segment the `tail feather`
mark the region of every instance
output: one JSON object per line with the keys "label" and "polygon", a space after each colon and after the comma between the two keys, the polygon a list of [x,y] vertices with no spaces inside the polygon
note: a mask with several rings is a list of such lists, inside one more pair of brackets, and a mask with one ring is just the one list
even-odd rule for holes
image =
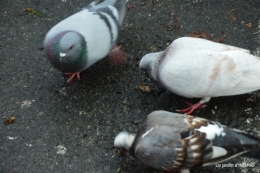
{"label": "tail feather", "polygon": [[223,125],[225,135],[223,136],[216,136],[212,142],[214,146],[218,146],[224,148],[229,153],[226,155],[222,157],[224,158],[217,158],[212,160],[211,162],[214,161],[216,163],[221,160],[228,158],[229,159],[233,157],[234,156],[242,155],[248,157],[259,159],[260,159],[260,138],[249,134],[247,134],[239,130],[235,129],[231,129],[224,126]]}
{"label": "tail feather", "polygon": [[119,16],[119,24],[121,25],[125,16],[126,8],[126,0],[117,0],[114,5],[114,7],[118,10]]}
{"label": "tail feather", "polygon": [[227,153],[223,155],[217,155],[217,157],[212,157],[211,159],[207,160],[204,161],[203,166],[208,166],[213,165],[217,163],[222,163],[220,162],[226,161],[235,157],[240,156],[252,157],[253,158],[260,159],[260,145],[241,145],[243,146],[238,145],[234,146],[227,146],[217,147],[213,147],[213,150],[216,150],[217,148],[222,148],[222,150],[224,149]]}
{"label": "tail feather", "polygon": [[249,134],[247,134],[241,131],[235,130],[233,128],[233,132],[237,133],[233,135],[231,136],[236,136],[236,134],[240,135],[238,136],[238,140],[239,139],[242,146],[248,144],[246,145],[251,145],[252,149],[251,151],[243,155],[244,156],[253,158],[258,159],[260,160],[260,138],[258,137],[253,136]]}
{"label": "tail feather", "polygon": [[253,158],[258,159],[260,160],[260,148],[255,148],[257,149],[254,149],[248,153],[244,155],[244,156]]}
{"label": "tail feather", "polygon": [[97,9],[109,6],[114,6],[117,10],[119,14],[119,25],[121,25],[125,16],[126,8],[126,0],[103,0],[105,1],[99,0],[95,0],[84,8],[82,8],[84,9],[82,10],[87,9],[91,11],[96,11]]}

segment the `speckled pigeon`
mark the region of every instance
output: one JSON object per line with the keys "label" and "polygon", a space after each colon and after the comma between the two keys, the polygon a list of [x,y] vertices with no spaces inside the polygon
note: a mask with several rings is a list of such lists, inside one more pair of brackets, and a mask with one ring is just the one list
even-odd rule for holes
{"label": "speckled pigeon", "polygon": [[218,43],[203,39],[187,37],[177,38],[165,51],[147,54],[140,61],[139,67],[143,69],[164,87],[172,92],[185,97],[192,98],[202,98],[197,104],[189,104],[189,108],[177,111],[189,114],[198,108],[204,107],[203,103],[208,102],[212,96],[213,97],[236,95],[247,93],[260,89],[260,58],[250,54],[248,50],[236,47]]}
{"label": "speckled pigeon", "polygon": [[80,72],[86,69],[106,56],[109,52],[119,49],[113,47],[118,36],[119,30],[124,18],[126,9],[125,4],[125,0],[106,0],[102,2],[100,0],[96,0],[77,13],[70,16],[63,20],[53,27],[51,29],[47,34],[44,41],[44,47],[47,57],[54,67],[70,76],[67,82],[71,82],[76,75],[79,80],[80,78]]}
{"label": "speckled pigeon", "polygon": [[229,128],[215,121],[183,114],[173,113],[165,111],[155,111],[149,114],[146,121],[139,131],[135,134],[124,132],[119,133],[114,140],[115,147],[126,150],[128,151],[142,162],[158,170],[169,172],[178,171],[189,172],[190,168],[201,166],[207,166],[216,164],[241,155],[258,159],[260,159],[260,138],[249,135],[241,131]]}

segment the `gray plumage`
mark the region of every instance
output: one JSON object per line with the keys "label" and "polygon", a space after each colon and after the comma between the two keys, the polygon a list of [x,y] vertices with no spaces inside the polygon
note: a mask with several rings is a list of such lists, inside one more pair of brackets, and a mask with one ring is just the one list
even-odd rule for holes
{"label": "gray plumage", "polygon": [[63,20],[50,29],[50,31],[46,34],[44,42],[44,47],[47,57],[55,68],[66,73],[79,73],[103,58],[108,54],[118,38],[119,31],[125,15],[125,0],[105,0],[104,2],[94,1],[84,8],[79,12],[74,14]]}
{"label": "gray plumage", "polygon": [[126,0],[103,0],[105,1],[101,3],[102,0],[97,0],[91,3],[87,6],[84,9],[83,7],[83,11],[85,9],[89,9],[89,10],[94,12],[98,9],[107,8],[105,7],[113,5],[117,10],[119,14],[119,17],[118,24],[121,25],[125,16],[126,8],[125,10],[126,6],[125,7]]}
{"label": "gray plumage", "polygon": [[148,115],[147,119],[136,135],[125,132],[119,133],[115,139],[114,143],[115,147],[123,149],[128,151],[142,162],[156,169],[164,171],[171,171],[188,170],[191,168],[201,166],[207,166],[222,162],[229,159],[245,154],[250,157],[260,159],[260,139],[256,137],[246,134],[238,130],[231,129],[217,122],[197,117],[163,111],[155,111]]}

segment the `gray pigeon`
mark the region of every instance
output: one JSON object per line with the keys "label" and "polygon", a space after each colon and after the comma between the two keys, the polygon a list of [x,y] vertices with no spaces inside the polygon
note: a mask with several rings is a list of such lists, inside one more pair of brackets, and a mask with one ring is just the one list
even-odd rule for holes
{"label": "gray pigeon", "polygon": [[238,95],[254,91],[260,89],[260,58],[252,55],[249,51],[244,49],[214,42],[199,38],[183,37],[177,39],[165,50],[161,52],[151,53],[144,56],[140,62],[139,67],[143,69],[165,88],[172,92],[185,97],[192,98],[202,98],[199,102],[193,105],[191,103],[189,108],[182,110],[177,110],[180,112],[184,112],[188,114],[192,113],[194,109],[205,107],[202,104],[209,101],[211,97]]}
{"label": "gray pigeon", "polygon": [[142,162],[158,170],[169,172],[170,171],[176,171],[189,172],[190,168],[201,166],[207,166],[216,164],[241,155],[260,159],[260,138],[249,135],[241,131],[229,128],[217,122],[201,118],[183,114],[173,113],[165,111],[155,111],[149,114],[146,121],[137,134],[131,134],[126,132],[122,132],[117,135],[114,141],[114,146],[120,149],[126,150],[128,151]]}
{"label": "gray pigeon", "polygon": [[125,0],[106,0],[100,4],[100,0],[96,0],[77,13],[63,20],[53,27],[50,30],[45,37],[44,43],[44,47],[47,57],[55,68],[71,76],[67,82],[70,82],[76,75],[79,80],[80,78],[80,72],[81,72],[106,56],[111,51],[118,49],[116,48],[112,49],[118,36],[120,28],[124,18],[126,9]]}

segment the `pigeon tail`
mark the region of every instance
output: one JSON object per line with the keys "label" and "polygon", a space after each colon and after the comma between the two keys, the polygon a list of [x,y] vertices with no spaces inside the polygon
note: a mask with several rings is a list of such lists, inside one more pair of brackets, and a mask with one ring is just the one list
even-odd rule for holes
{"label": "pigeon tail", "polygon": [[258,159],[260,160],[260,149],[258,148],[256,149],[254,149],[248,153],[244,155],[244,156],[253,158]]}
{"label": "pigeon tail", "polygon": [[102,0],[95,0],[84,8],[82,9],[87,9],[91,11],[95,11],[99,8],[101,8],[109,6],[114,6],[117,10],[119,14],[119,25],[121,25],[125,16],[126,8],[126,0],[105,0],[102,2],[101,2]]}
{"label": "pigeon tail", "polygon": [[[244,155],[244,156],[253,158],[258,159],[260,160],[260,139],[259,137],[255,137],[247,134],[246,136],[242,137],[240,137],[241,142],[244,143],[255,144],[254,147],[256,149],[253,149],[249,152]],[[258,144],[258,145],[256,144],[257,142]]]}
{"label": "pigeon tail", "polygon": [[119,25],[122,25],[123,20],[125,16],[126,8],[126,0],[116,0],[115,4],[114,2],[114,7],[118,10],[119,16]]}
{"label": "pigeon tail", "polygon": [[[231,142],[229,145],[233,145],[239,143],[240,143],[241,147],[242,145],[245,151],[248,145],[248,148],[251,148],[250,151],[243,155],[244,156],[253,158],[258,159],[260,160],[260,138],[258,137],[253,136],[249,134],[247,134],[239,130],[235,129],[231,130],[233,131],[225,131],[226,134],[229,134],[225,136],[228,138],[223,138],[222,140],[219,138],[214,140],[213,143],[216,145],[220,145],[216,142],[223,142],[223,140]],[[235,138],[239,139],[239,142],[234,140]]]}

